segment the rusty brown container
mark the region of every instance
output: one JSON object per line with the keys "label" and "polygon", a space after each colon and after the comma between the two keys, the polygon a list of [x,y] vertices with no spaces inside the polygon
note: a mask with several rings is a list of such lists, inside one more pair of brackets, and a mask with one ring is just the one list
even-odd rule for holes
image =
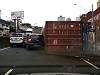
{"label": "rusty brown container", "polygon": [[58,52],[67,51],[65,52],[70,51],[81,51],[82,49],[82,33],[81,29],[82,31],[82,26],[80,21],[46,21],[46,22],[43,33],[45,44],[45,50],[51,52],[49,51],[54,51]]}

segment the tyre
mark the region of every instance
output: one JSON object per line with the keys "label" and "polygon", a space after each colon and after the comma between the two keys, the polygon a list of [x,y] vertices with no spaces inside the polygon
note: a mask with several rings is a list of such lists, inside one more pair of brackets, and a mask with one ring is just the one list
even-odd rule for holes
{"label": "tyre", "polygon": [[22,47],[24,48],[25,47],[25,43],[22,43]]}
{"label": "tyre", "polygon": [[13,47],[13,44],[10,44],[10,47]]}
{"label": "tyre", "polygon": [[30,50],[29,44],[28,46],[27,44],[25,48],[28,50]]}

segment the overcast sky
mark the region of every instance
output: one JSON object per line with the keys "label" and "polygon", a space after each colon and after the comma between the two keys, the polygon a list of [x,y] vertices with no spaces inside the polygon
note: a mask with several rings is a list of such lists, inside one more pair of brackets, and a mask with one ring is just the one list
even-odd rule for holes
{"label": "overcast sky", "polygon": [[[61,15],[66,18],[70,17],[73,20],[75,20],[78,15],[79,17],[79,15],[87,12],[91,10],[92,10],[92,3],[95,11],[97,7],[97,1],[99,0],[1,0],[0,3],[0,9],[2,14],[1,17],[2,19],[9,20],[11,19],[11,12],[16,11],[24,11],[24,18],[23,22],[25,22],[29,23],[33,25],[43,26],[45,25],[45,21],[57,21],[57,18]],[[76,6],[73,4],[77,4]]]}

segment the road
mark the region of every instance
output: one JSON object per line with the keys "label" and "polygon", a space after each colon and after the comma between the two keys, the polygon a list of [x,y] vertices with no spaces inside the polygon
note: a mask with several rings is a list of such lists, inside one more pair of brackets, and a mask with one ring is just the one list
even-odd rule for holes
{"label": "road", "polygon": [[12,73],[12,75],[16,73],[23,73],[21,72],[25,73],[40,72],[62,72],[75,73],[73,72],[78,73],[88,73],[95,74],[93,73],[100,74],[100,58],[98,57],[96,57],[96,61],[94,58],[90,59],[82,58],[74,56],[73,57],[67,56],[63,56],[48,54],[46,54],[44,50],[40,50],[34,49],[30,51],[28,51],[25,49],[20,47],[16,47],[12,48],[8,47],[9,48],[0,49],[0,75],[2,75],[6,73],[7,72],[12,69],[11,75]]}

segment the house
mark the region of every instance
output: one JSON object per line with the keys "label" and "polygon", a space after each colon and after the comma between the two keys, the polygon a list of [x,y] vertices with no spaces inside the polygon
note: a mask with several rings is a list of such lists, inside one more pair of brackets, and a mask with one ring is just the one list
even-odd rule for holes
{"label": "house", "polygon": [[9,35],[10,26],[10,22],[2,19],[0,19],[0,34],[1,36],[4,35],[6,36]]}
{"label": "house", "polygon": [[33,33],[39,34],[43,33],[42,32],[43,27],[33,26],[32,29],[33,29]]}
{"label": "house", "polygon": [[32,28],[31,24],[27,23],[22,23],[19,28],[19,30],[26,32],[26,31],[28,28]]}
{"label": "house", "polygon": [[[95,32],[93,32],[89,33],[89,38],[90,36],[89,40],[91,41],[95,40],[97,42],[95,43],[100,43],[100,7],[98,7],[95,11],[91,12],[88,13],[87,16],[82,19],[82,21],[87,22],[91,22],[92,26],[92,29],[95,29]],[[95,34],[95,39],[93,35]]]}

